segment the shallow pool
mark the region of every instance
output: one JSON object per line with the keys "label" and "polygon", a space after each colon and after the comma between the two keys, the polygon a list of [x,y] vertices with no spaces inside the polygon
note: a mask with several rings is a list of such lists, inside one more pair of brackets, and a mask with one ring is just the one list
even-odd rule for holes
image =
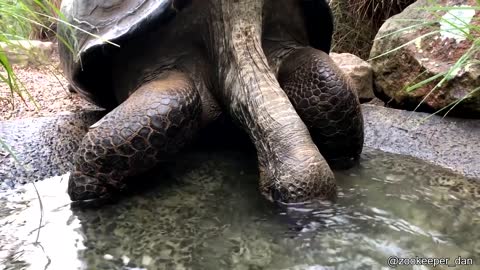
{"label": "shallow pool", "polygon": [[[145,182],[161,181],[118,202],[98,209],[82,210],[71,209],[66,191],[68,175],[52,178],[36,184],[43,200],[44,213],[39,235],[40,209],[33,186],[29,184],[23,188],[0,194],[0,264],[6,269],[234,269],[242,270],[273,269],[388,269],[388,257],[450,258],[450,266],[461,256],[462,263],[474,265],[454,269],[480,269],[480,204],[479,183],[415,159],[365,149],[359,167],[336,173],[339,187],[339,198],[335,204],[321,203],[289,206],[273,205],[262,199],[257,190],[257,174],[254,156],[231,151],[209,152],[193,152],[184,156],[166,172]],[[398,269],[429,269],[434,266],[410,266]],[[445,264],[434,269],[449,269]]]}

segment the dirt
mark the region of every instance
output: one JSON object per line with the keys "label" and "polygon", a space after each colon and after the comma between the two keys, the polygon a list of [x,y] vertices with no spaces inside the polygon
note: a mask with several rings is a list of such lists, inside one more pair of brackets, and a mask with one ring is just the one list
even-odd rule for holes
{"label": "dirt", "polygon": [[[58,57],[52,57],[51,65],[45,66],[29,67],[13,66],[16,75],[19,81],[24,87],[21,96],[16,93],[12,94],[6,83],[0,82],[0,121],[9,120],[32,117],[51,116],[55,115],[61,112],[69,111],[73,112],[88,109],[93,109],[97,107],[84,100],[75,93],[68,92],[68,83],[62,74]],[[1,67],[0,72],[4,73]]]}

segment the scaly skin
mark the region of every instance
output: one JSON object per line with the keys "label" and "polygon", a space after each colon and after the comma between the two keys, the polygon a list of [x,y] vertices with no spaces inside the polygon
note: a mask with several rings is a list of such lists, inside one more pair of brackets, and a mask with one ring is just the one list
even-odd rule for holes
{"label": "scaly skin", "polygon": [[256,148],[258,156],[260,176],[260,189],[266,198],[286,202],[298,202],[310,200],[315,198],[332,199],[336,198],[336,186],[333,173],[313,142],[304,123],[295,111],[287,96],[280,86],[269,66],[261,45],[262,1],[250,0],[239,1],[219,0],[212,0],[209,7],[210,13],[209,27],[212,32],[212,37],[210,47],[214,55],[214,60],[217,65],[224,68],[218,70],[218,75],[220,86],[216,94],[235,119],[249,135]]}
{"label": "scaly skin", "polygon": [[307,126],[316,145],[331,167],[336,168],[347,168],[352,166],[354,162],[358,160],[363,146],[363,120],[359,100],[349,81],[325,52],[311,48],[304,48],[296,50],[283,60],[278,75],[278,79],[281,86],[286,93],[298,113]]}
{"label": "scaly skin", "polygon": [[126,186],[125,181],[127,177],[141,173],[151,168],[161,161],[169,158],[183,148],[184,145],[191,141],[198,129],[199,120],[201,113],[200,97],[194,86],[193,82],[184,74],[172,71],[164,73],[155,80],[145,84],[136,91],[123,103],[92,126],[84,138],[75,157],[75,169],[69,180],[68,193],[73,201],[103,198],[109,196],[114,192],[123,190]]}

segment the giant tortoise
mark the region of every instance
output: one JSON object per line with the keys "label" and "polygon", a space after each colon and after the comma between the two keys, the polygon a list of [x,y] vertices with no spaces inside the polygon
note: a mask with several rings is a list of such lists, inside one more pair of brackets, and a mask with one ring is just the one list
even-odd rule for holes
{"label": "giant tortoise", "polygon": [[151,169],[160,162],[171,159],[197,136],[200,129],[205,128],[222,114],[227,115],[248,134],[255,147],[258,157],[260,191],[267,199],[284,202],[300,202],[315,199],[333,200],[336,196],[336,184],[331,168],[349,166],[359,159],[363,144],[363,122],[358,98],[346,78],[329,57],[333,27],[332,15],[326,0],[63,0],[62,10],[71,25],[59,26],[59,32],[72,47],[60,42],[61,62],[69,82],[81,96],[110,111],[100,121],[91,126],[74,158],[75,167],[70,176],[68,192],[73,201],[88,201],[110,197],[127,188],[127,179]]}

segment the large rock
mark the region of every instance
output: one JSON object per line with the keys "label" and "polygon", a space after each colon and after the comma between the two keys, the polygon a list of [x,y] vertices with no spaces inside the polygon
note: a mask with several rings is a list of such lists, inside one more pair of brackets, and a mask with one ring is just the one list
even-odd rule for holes
{"label": "large rock", "polygon": [[47,64],[51,62],[51,58],[54,52],[54,46],[52,42],[44,42],[36,40],[13,40],[8,42],[0,42],[0,51],[3,51],[6,55],[11,64],[16,64],[21,66],[34,65]]}
{"label": "large rock", "polygon": [[346,75],[350,78],[353,85],[356,90],[360,100],[363,103],[371,100],[375,97],[373,91],[373,74],[371,65],[357,56],[349,53],[331,53],[330,55],[332,59]]}
{"label": "large rock", "polygon": [[[437,1],[419,0],[397,15],[386,21],[377,34],[377,39],[372,48],[370,57],[374,58],[371,62],[374,73],[374,80],[376,95],[394,107],[412,110],[424,99],[421,110],[436,111],[445,107],[460,99],[465,98],[451,113],[466,117],[480,117],[480,91],[471,92],[480,86],[480,54],[473,55],[461,69],[456,69],[451,78],[430,94],[429,93],[439,80],[439,78],[421,87],[415,91],[407,92],[406,88],[423,80],[449,71],[460,57],[467,52],[472,45],[471,39],[467,39],[461,34],[455,32],[445,19],[451,23],[458,24],[458,17],[467,23],[480,21],[480,13],[472,9],[465,9],[446,12],[442,11],[434,13],[423,8],[432,5],[453,6],[478,6],[475,0],[441,0]],[[405,29],[406,28],[419,22],[433,21],[442,22]],[[381,54],[403,46],[403,47],[384,56]],[[478,33],[472,32],[473,38],[478,38]]]}

